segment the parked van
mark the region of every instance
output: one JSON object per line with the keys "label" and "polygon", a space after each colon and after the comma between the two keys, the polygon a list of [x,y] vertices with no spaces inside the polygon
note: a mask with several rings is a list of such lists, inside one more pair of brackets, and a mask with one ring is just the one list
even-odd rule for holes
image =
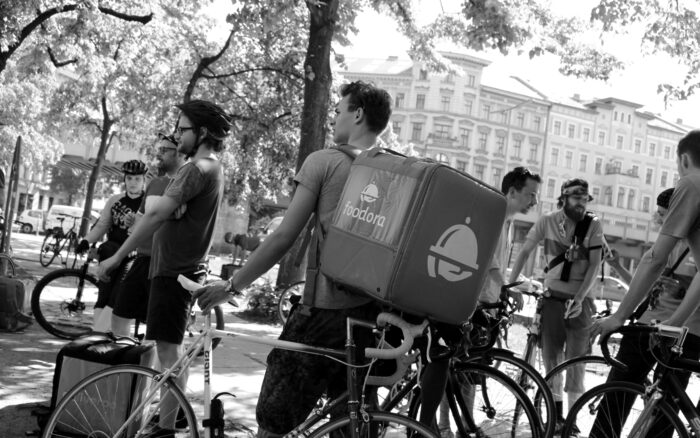
{"label": "parked van", "polygon": [[38,231],[42,231],[44,228],[45,212],[42,210],[26,209],[18,216],[15,222],[19,224],[19,228],[20,232],[27,233],[32,233]]}
{"label": "parked van", "polygon": [[[75,217],[76,220],[76,227],[75,231],[77,232],[80,225],[80,219],[83,214],[84,208],[64,205],[52,205],[49,209],[46,215],[46,219],[44,225],[44,230],[52,229],[62,225],[58,219],[60,217],[66,217],[63,223],[63,229],[66,233],[73,225]],[[91,219],[90,224],[94,223],[99,218],[99,214],[93,211],[91,214]]]}

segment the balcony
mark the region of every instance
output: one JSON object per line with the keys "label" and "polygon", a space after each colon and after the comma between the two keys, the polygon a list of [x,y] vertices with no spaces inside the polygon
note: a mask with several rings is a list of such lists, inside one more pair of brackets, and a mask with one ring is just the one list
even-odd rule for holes
{"label": "balcony", "polygon": [[640,242],[642,243],[655,241],[659,233],[651,227],[651,221],[647,213],[629,211],[626,215],[625,210],[601,205],[592,205],[591,209],[595,211],[600,220],[603,227],[603,231],[606,236],[610,236],[618,238],[622,240]]}
{"label": "balcony", "polygon": [[427,140],[427,146],[446,148],[459,149],[460,145],[457,142],[457,137],[440,136],[437,134],[429,134]]}
{"label": "balcony", "polygon": [[633,168],[623,171],[620,166],[617,166],[613,164],[606,164],[605,171],[605,175],[621,175],[628,176],[634,178],[639,178],[639,173],[638,169]]}

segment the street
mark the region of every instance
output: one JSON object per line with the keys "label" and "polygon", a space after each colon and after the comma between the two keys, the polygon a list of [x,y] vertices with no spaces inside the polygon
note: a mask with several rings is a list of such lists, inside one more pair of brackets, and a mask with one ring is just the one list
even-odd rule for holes
{"label": "street", "polygon": [[[30,412],[37,407],[50,403],[56,356],[61,347],[68,342],[49,335],[35,322],[23,331],[14,333],[0,332],[0,418],[0,438],[25,437],[27,432],[37,429],[36,421]],[[264,346],[225,339],[213,353],[212,393],[232,392],[237,398],[224,397],[227,436],[248,436],[255,428],[255,406],[265,367],[265,361],[269,348]],[[12,233],[12,245],[17,264],[36,280],[52,270],[62,268],[56,261],[46,269],[40,265],[38,255],[43,236]],[[233,307],[226,305],[224,309],[226,329],[253,336],[277,338],[281,330],[280,326],[251,323],[237,317]],[[203,379],[202,361],[198,361],[192,370],[186,392],[198,416],[201,415]],[[29,298],[34,281],[27,281],[25,312],[29,312]],[[218,273],[223,260],[217,257],[212,260],[212,272]]]}

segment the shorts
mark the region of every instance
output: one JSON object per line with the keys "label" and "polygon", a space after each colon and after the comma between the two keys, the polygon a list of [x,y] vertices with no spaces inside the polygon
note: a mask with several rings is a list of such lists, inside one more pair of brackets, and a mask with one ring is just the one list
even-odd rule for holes
{"label": "shorts", "polygon": [[[158,276],[151,279],[151,284],[148,302],[146,339],[166,342],[178,345],[182,343],[187,325],[192,304],[192,294],[181,286],[175,277]],[[198,271],[193,274],[182,274],[197,283],[204,284],[206,272]]]}
{"label": "shorts", "polygon": [[98,290],[98,296],[94,308],[114,307],[116,300],[116,290],[126,273],[127,266],[132,259],[131,258],[127,258],[122,261],[122,263],[112,272],[110,280],[106,282],[99,280],[97,284]]}
{"label": "shorts", "polygon": [[113,291],[114,299],[113,314],[120,317],[128,319],[136,319],[142,323],[146,323],[150,288],[150,281],[148,277],[151,257],[140,255],[135,258],[119,283],[115,286]]}
{"label": "shorts", "polygon": [[[346,367],[337,361],[320,356],[293,351],[273,349],[267,357],[267,367],[256,409],[256,416],[260,429],[277,434],[285,434],[306,419],[322,395],[326,393],[332,398],[346,390]],[[302,307],[311,312],[301,312],[299,306],[295,306],[281,334],[279,339],[336,349],[344,349],[346,337],[346,317],[350,316],[363,320],[374,321],[380,310],[376,304],[372,302],[358,307],[347,309],[321,309]],[[373,344],[373,335],[370,330],[357,329],[355,339],[359,352],[364,347]],[[340,405],[337,413],[331,413],[336,415],[346,412],[346,405]]]}

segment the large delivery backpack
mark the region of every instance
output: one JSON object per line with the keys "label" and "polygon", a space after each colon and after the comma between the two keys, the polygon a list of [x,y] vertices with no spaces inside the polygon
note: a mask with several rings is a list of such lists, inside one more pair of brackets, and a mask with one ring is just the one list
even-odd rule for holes
{"label": "large delivery backpack", "polygon": [[506,201],[500,192],[478,180],[443,164],[400,155],[384,149],[374,148],[363,152],[354,160],[331,225],[324,238],[319,268],[323,274],[351,290],[358,290],[396,309],[442,322],[456,324],[464,323],[474,311],[504,222]]}
{"label": "large delivery backpack", "polygon": [[[87,376],[106,368],[121,364],[132,364],[153,367],[156,356],[155,345],[141,345],[135,340],[125,337],[116,338],[110,333],[97,333],[79,338],[66,345],[59,351],[56,362],[50,408],[51,412],[71,388]],[[128,381],[123,379],[103,379],[96,390],[103,394],[110,394],[110,406],[96,406],[87,399],[84,405],[75,402],[66,408],[75,411],[74,417],[68,412],[62,416],[61,424],[57,426],[61,431],[69,433],[82,430],[81,426],[87,419],[94,428],[102,424],[105,430],[117,430],[129,416],[132,408],[145,388],[146,382],[136,381]],[[76,423],[71,425],[70,418],[76,418]]]}

